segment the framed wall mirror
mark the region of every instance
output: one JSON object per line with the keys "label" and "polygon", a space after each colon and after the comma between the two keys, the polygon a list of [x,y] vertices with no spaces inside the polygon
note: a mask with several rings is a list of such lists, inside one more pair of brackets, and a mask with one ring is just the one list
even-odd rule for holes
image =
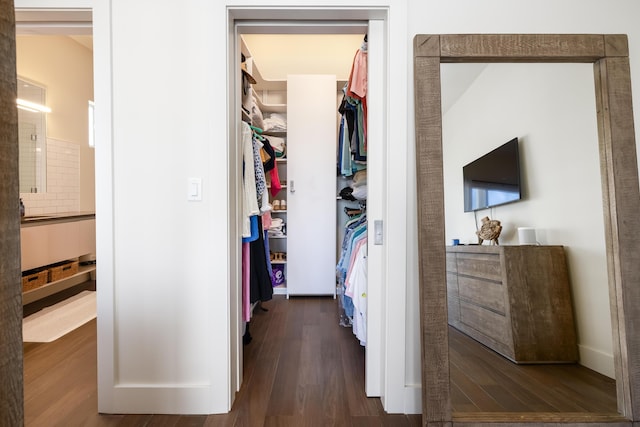
{"label": "framed wall mirror", "polygon": [[[640,232],[640,196],[633,117],[627,39],[624,35],[504,35],[417,35],[414,41],[415,118],[418,206],[420,309],[422,360],[422,384],[423,426],[439,425],[492,426],[496,423],[546,425],[563,424],[581,426],[596,423],[614,425],[629,425],[640,419],[639,357],[640,335],[633,328],[640,320],[640,242],[637,238]],[[458,413],[452,411],[447,303],[442,135],[440,63],[511,63],[592,63],[594,72],[604,225],[616,385],[617,413],[547,412],[525,412]]]}

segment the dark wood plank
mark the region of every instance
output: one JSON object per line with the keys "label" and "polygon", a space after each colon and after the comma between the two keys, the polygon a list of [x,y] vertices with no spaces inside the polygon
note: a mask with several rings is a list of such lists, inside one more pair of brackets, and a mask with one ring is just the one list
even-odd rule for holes
{"label": "dark wood plank", "polygon": [[[25,344],[25,379],[27,426],[43,425],[94,426],[300,426],[355,426],[416,426],[421,424],[420,415],[385,414],[380,399],[366,397],[364,390],[364,348],[359,345],[351,330],[338,325],[337,303],[332,298],[296,298],[289,300],[278,297],[264,306],[270,311],[256,311],[250,329],[254,340],[245,347],[244,382],[230,413],[204,416],[154,415],[97,415],[95,320],[52,343],[42,344]],[[587,370],[564,365],[535,367],[516,365],[453,329],[449,334],[451,342],[452,395],[456,418],[483,411],[525,413],[540,409],[549,414],[552,410],[580,412],[582,418],[588,416],[582,408],[590,398],[600,412],[615,411],[615,386],[611,380]],[[536,392],[541,383],[552,392]],[[600,392],[603,387],[609,390],[608,396]],[[535,368],[544,369],[543,373],[535,372]],[[559,401],[545,403],[549,398]],[[575,402],[574,406],[567,406],[568,402]]]}
{"label": "dark wood plank", "polygon": [[25,356],[26,402],[27,426],[48,425],[82,426],[211,426],[349,426],[353,425],[416,426],[420,424],[421,415],[385,415],[380,399],[366,397],[364,390],[364,351],[350,329],[339,326],[337,304],[332,298],[297,298],[289,300],[277,296],[273,301],[265,304],[269,311],[256,310],[250,328],[253,339],[245,348],[244,368],[245,378],[230,413],[204,416],[164,415],[143,414],[133,415],[97,415],[96,358],[96,321],[92,321],[52,343],[24,345]]}
{"label": "dark wood plank", "polygon": [[640,280],[640,242],[627,234],[636,235],[640,234],[640,219],[637,214],[640,207],[640,197],[634,125],[632,105],[629,59],[622,57],[601,59],[595,66],[595,78],[602,177],[603,201],[607,203],[604,210],[609,280],[609,292],[613,301],[612,307],[618,307],[612,323],[614,342],[621,344],[614,346],[614,356],[618,370],[622,374],[619,383],[620,409],[626,414],[633,415],[640,420],[640,401],[637,390],[640,386],[640,336],[632,332],[640,317],[640,290],[637,285]]}
{"label": "dark wood plank", "polygon": [[466,62],[583,62],[591,63],[605,56],[605,43],[603,35],[565,34],[560,35],[548,34],[488,34],[482,35],[470,34],[440,35],[441,55],[442,62],[456,62],[460,60]]}
{"label": "dark wood plank", "polygon": [[18,116],[15,102],[17,91],[14,1],[9,0],[0,0],[0,55],[2,62],[0,69],[0,172],[0,228],[2,235],[0,242],[0,377],[0,425],[22,425],[24,420],[23,400],[22,357],[22,337],[20,305],[22,301],[20,258],[19,168],[18,163]]}
{"label": "dark wood plank", "polygon": [[[451,410],[449,380],[449,365],[447,329],[446,274],[445,268],[444,233],[443,221],[444,201],[442,149],[442,122],[440,76],[440,59],[432,57],[416,57],[414,63],[415,88],[416,164],[418,196],[417,204],[418,218],[418,242],[421,254],[429,253],[429,256],[420,256],[419,265],[422,373],[422,388],[423,422],[437,422],[451,419]],[[414,47],[421,41],[415,38]]]}
{"label": "dark wood plank", "polygon": [[517,365],[455,329],[450,327],[451,379],[459,393],[453,393],[452,404],[456,416],[466,412],[559,413],[611,414],[617,412],[615,381],[577,364],[539,365]]}

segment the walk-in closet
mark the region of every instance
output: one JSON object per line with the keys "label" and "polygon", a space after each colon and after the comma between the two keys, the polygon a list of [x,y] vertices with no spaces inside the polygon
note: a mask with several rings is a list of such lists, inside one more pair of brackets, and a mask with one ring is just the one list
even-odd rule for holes
{"label": "walk-in closet", "polygon": [[356,34],[242,34],[240,38],[241,108],[238,135],[242,149],[241,208],[242,238],[242,330],[245,354],[259,328],[255,323],[269,313],[270,301],[275,298],[284,299],[286,304],[299,304],[302,298],[331,298],[336,310],[335,325],[352,330],[355,345],[366,346],[367,280],[367,103],[367,46],[366,25]]}

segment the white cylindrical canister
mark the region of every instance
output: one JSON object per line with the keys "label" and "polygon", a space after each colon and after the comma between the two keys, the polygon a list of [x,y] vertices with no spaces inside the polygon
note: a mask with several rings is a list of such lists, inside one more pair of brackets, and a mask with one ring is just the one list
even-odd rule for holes
{"label": "white cylindrical canister", "polygon": [[537,244],[535,228],[529,227],[518,227],[518,236],[520,245],[535,245]]}

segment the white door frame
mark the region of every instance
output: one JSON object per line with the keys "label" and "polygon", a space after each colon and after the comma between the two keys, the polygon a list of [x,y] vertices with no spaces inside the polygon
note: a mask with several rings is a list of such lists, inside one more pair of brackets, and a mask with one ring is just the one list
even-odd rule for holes
{"label": "white door frame", "polygon": [[[368,99],[369,113],[368,192],[367,208],[370,221],[382,220],[385,225],[389,224],[387,204],[388,169],[389,96],[390,84],[388,68],[388,7],[359,9],[346,13],[344,8],[323,8],[321,14],[316,10],[300,9],[228,7],[229,34],[228,49],[229,127],[230,142],[237,139],[240,119],[240,86],[237,60],[239,49],[239,33],[275,32],[273,27],[279,27],[278,32],[302,33],[315,32],[337,32],[335,28],[359,27],[361,32],[363,24],[368,24],[369,62],[369,86]],[[401,318],[402,331],[397,328],[390,334],[387,311],[389,309],[387,280],[391,270],[388,266],[388,240],[384,244],[375,246],[371,244],[368,255],[369,279],[368,339],[366,351],[365,387],[367,396],[381,396],[386,409],[395,412],[405,412],[404,391],[395,394],[401,402],[392,408],[387,408],[386,396],[390,386],[399,382],[404,390],[404,351],[400,351],[401,357],[388,357],[388,344],[396,344],[390,336],[399,337],[404,350],[404,314]],[[230,354],[231,373],[230,390],[230,405],[242,382],[242,348],[241,339],[242,323],[239,298],[241,254],[237,246],[231,249],[230,267],[236,280],[230,284],[231,325]],[[229,151],[229,171],[237,171],[240,153]],[[239,194],[239,179],[231,176],[229,194]],[[399,293],[403,304],[406,286],[405,281],[393,291]],[[237,202],[230,201],[230,219],[238,212]],[[373,227],[369,227],[370,242],[374,242]],[[396,380],[386,381],[388,375],[393,375]],[[346,16],[350,17],[350,22],[342,20]],[[240,233],[236,241],[240,241]]]}

